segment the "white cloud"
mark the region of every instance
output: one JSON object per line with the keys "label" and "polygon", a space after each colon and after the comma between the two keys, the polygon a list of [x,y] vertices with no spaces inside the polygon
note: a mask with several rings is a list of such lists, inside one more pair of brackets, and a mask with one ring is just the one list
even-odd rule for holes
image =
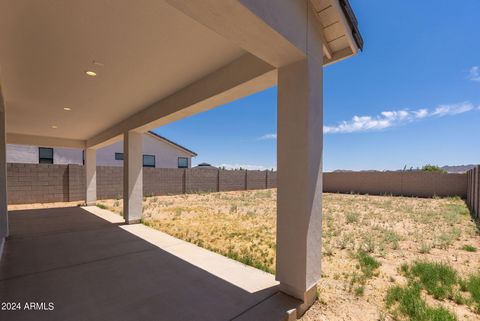
{"label": "white cloud", "polygon": [[260,137],[259,136],[259,140],[275,140],[277,138],[277,134],[273,133],[268,133],[270,134],[266,134]]}
{"label": "white cloud", "polygon": [[474,109],[474,107],[471,103],[465,102],[464,103],[449,105],[441,105],[436,108],[435,109],[431,114],[433,116],[439,116],[454,115],[464,113]]}
{"label": "white cloud", "polygon": [[220,165],[216,165],[216,167],[223,167],[226,169],[238,169],[257,170],[268,170],[273,169],[260,165],[242,164],[218,164]]}
{"label": "white cloud", "polygon": [[415,116],[415,118],[420,119],[427,117],[429,114],[428,110],[426,109],[420,109],[418,110],[413,112]]}
{"label": "white cloud", "polygon": [[[394,111],[385,111],[375,116],[355,116],[350,120],[341,122],[335,126],[324,126],[324,133],[328,134],[333,133],[348,133],[370,131],[380,130],[395,126],[397,126],[411,122],[421,120],[430,117],[441,117],[449,115],[455,115],[464,113],[475,109],[474,105],[468,102],[464,102],[462,103],[447,105],[441,105],[430,111],[427,109],[410,110],[406,109]],[[476,108],[480,110],[480,106]]]}
{"label": "white cloud", "polygon": [[480,82],[480,67],[478,66],[473,66],[469,71],[469,78],[470,80]]}
{"label": "white cloud", "polygon": [[[326,134],[362,132],[369,131],[382,130],[391,127],[402,125],[408,123],[425,119],[431,117],[441,117],[462,114],[474,110],[480,110],[480,106],[475,107],[472,103],[468,102],[461,103],[446,105],[440,105],[432,110],[424,108],[413,110],[406,109],[390,111],[382,111],[379,115],[371,116],[353,116],[351,120],[341,122],[334,126],[324,126],[324,133]],[[273,140],[277,139],[277,134],[271,133],[259,137],[259,140]]]}

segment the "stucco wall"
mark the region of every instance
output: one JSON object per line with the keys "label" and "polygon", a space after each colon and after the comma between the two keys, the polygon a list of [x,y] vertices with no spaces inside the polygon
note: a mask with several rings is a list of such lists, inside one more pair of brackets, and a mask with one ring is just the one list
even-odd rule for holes
{"label": "stucco wall", "polygon": [[[143,142],[143,154],[148,155],[154,155],[156,168],[178,168],[178,157],[184,157],[188,158],[188,166],[191,167],[191,158],[190,154],[179,148],[153,137],[149,134],[145,134]],[[39,158],[37,146],[16,145],[7,144],[7,163],[27,163],[38,164]],[[97,165],[102,166],[123,166],[123,161],[119,160],[115,160],[115,153],[123,153],[123,142],[121,141],[97,150]],[[83,153],[81,149],[69,148],[54,148],[54,164],[63,165],[72,164],[83,165]]]}
{"label": "stucco wall", "polygon": [[7,163],[25,163],[38,164],[39,160],[38,147],[34,146],[21,145],[7,144],[7,150],[6,154],[7,158]]}
{"label": "stucco wall", "polygon": [[[143,154],[148,155],[154,155],[155,157],[156,168],[178,168],[178,157],[187,157],[189,160],[189,168],[191,165],[191,158],[189,154],[182,150],[148,135],[145,133],[143,143]],[[121,141],[97,150],[97,165],[102,166],[123,166],[123,161],[119,160],[115,160],[115,153],[123,153],[123,142]]]}

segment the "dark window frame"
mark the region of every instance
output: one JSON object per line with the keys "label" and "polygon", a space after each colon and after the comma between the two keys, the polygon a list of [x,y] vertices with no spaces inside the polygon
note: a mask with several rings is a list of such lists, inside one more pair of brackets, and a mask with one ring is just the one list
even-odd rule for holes
{"label": "dark window frame", "polygon": [[[178,157],[177,162],[178,169],[179,168],[188,168],[189,164],[189,160],[188,157]],[[186,164],[185,166],[181,166],[180,163],[181,158],[182,160],[186,160]]]}
{"label": "dark window frame", "polygon": [[[38,147],[39,156],[38,161],[39,159],[39,164],[54,164],[54,149],[49,147]],[[42,157],[41,152],[41,150],[47,150],[51,151],[51,158],[49,157]]]}
{"label": "dark window frame", "polygon": [[[144,154],[142,158],[142,161],[143,167],[155,168],[156,163],[156,159],[155,155]],[[145,162],[145,157],[152,157],[153,159],[153,164],[146,165]]]}
{"label": "dark window frame", "polygon": [[115,153],[115,160],[118,160],[123,161],[124,159],[124,153],[116,152]]}

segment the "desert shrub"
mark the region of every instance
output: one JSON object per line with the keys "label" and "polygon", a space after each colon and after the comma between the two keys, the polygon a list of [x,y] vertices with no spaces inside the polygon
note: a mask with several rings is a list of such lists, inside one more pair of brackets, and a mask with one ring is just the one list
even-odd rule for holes
{"label": "desert shrub", "polygon": [[96,206],[101,209],[106,209],[104,210],[108,209],[108,206],[105,205],[100,203],[97,203]]}
{"label": "desert shrub", "polygon": [[447,173],[447,171],[440,167],[436,165],[426,164],[421,169],[421,171],[430,172],[434,172]]}

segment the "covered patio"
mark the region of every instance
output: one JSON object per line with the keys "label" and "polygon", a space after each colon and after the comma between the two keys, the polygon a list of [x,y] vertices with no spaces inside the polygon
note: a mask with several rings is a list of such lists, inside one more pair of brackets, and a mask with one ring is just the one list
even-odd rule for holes
{"label": "covered patio", "polygon": [[[3,261],[0,267],[0,297],[3,302],[27,302],[44,303],[47,310],[1,311],[7,320],[37,320],[42,316],[51,320],[281,320],[289,310],[296,309],[300,302],[280,292],[273,276],[167,235],[142,225],[124,225],[119,215],[93,207],[71,207],[63,208],[13,211],[10,216],[11,236],[6,246]],[[48,303],[54,303],[53,311],[48,310]]]}
{"label": "covered patio", "polygon": [[[0,296],[9,300],[55,301],[55,311],[8,312],[11,319],[81,319],[241,320],[269,320],[298,317],[316,300],[316,286],[321,274],[321,218],[323,117],[323,67],[357,54],[363,45],[352,9],[346,0],[253,1],[247,0],[225,0],[57,1],[0,0],[0,251],[1,255]],[[278,85],[277,182],[278,190],[276,283],[271,276],[183,243],[180,248],[188,248],[200,256],[169,252],[169,242],[181,242],[152,232],[141,224],[143,191],[142,172],[142,133],[194,114],[208,110],[275,85]],[[96,149],[121,140],[124,144],[123,224],[89,208],[47,209],[7,213],[6,147],[7,143],[51,147],[67,147],[84,149],[85,201],[88,205],[96,204]],[[238,273],[225,273],[224,265],[243,275],[235,280],[229,279]],[[266,313],[261,318],[249,313]]]}

